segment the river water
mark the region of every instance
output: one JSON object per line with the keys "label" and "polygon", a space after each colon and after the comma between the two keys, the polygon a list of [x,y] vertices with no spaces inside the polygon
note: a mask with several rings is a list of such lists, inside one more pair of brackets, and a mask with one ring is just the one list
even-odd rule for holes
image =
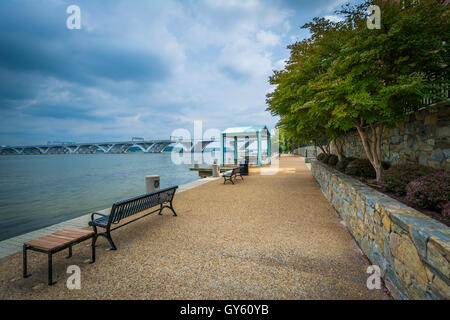
{"label": "river water", "polygon": [[189,170],[190,165],[184,164],[177,165],[172,162],[170,153],[129,153],[121,154],[38,155],[34,156],[0,156],[0,241],[71,219],[112,206],[113,202],[140,195],[145,193],[145,175],[157,174],[161,176],[161,188],[184,184],[198,179],[198,172]]}

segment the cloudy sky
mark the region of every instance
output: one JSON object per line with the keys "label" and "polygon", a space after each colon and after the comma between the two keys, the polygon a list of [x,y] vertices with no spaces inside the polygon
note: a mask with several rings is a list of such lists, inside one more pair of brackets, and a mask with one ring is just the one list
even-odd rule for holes
{"label": "cloudy sky", "polygon": [[[37,144],[53,141],[74,141],[81,142],[129,140],[133,136],[167,139],[174,129],[181,128],[192,130],[194,120],[203,120],[204,129],[248,125],[268,125],[271,129],[277,122],[265,109],[265,94],[271,90],[267,80],[273,69],[282,69],[284,60],[289,56],[287,45],[305,37],[307,33],[299,27],[315,16],[333,16],[334,12],[346,0],[286,0],[280,1],[242,0],[110,0],[1,0],[0,5],[0,145]],[[66,27],[67,7],[74,4],[81,8],[81,30],[70,30]]]}

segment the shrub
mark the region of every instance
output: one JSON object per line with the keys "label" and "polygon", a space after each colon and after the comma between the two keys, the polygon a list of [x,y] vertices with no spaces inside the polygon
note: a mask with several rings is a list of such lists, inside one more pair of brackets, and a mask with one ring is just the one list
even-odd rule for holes
{"label": "shrub", "polygon": [[356,159],[357,158],[349,157],[344,157],[343,159],[336,164],[336,169],[340,171],[345,172],[345,170],[349,163]]}
{"label": "shrub", "polygon": [[338,161],[338,157],[335,155],[330,155],[328,159],[328,163],[327,161],[328,165],[329,165],[334,167],[337,163]]}
{"label": "shrub", "polygon": [[317,160],[321,161],[321,163],[324,159],[326,155],[325,153],[321,153],[317,156]]}
{"label": "shrub", "polygon": [[450,201],[450,171],[439,171],[421,177],[409,183],[406,188],[407,195],[405,199],[421,208],[426,208],[434,210],[442,210]]}
{"label": "shrub", "polygon": [[390,163],[386,161],[382,161],[381,164],[384,170],[386,170],[390,169],[391,165]]}
{"label": "shrub", "polygon": [[345,170],[345,174],[369,178],[375,178],[376,176],[376,172],[372,165],[368,159],[358,159],[351,161],[347,166]]}
{"label": "shrub", "polygon": [[443,208],[441,213],[443,217],[445,217],[450,218],[450,202],[449,202],[443,207],[445,208]]}
{"label": "shrub", "polygon": [[322,161],[324,164],[328,164],[328,160],[330,157],[330,155],[325,155]]}
{"label": "shrub", "polygon": [[415,164],[403,164],[392,167],[384,172],[384,175],[382,181],[382,185],[385,191],[392,192],[400,196],[406,195],[406,187],[410,182],[428,174],[435,172],[435,170],[431,168]]}

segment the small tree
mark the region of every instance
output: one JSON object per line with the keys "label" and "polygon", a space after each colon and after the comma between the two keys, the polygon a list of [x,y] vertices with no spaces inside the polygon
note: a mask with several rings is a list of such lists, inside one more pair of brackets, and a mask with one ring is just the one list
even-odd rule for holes
{"label": "small tree", "polygon": [[423,106],[422,102],[425,97],[437,101],[448,100],[444,95],[446,87],[439,87],[439,82],[445,82],[448,57],[448,46],[450,30],[448,7],[439,0],[403,1],[402,2],[376,0],[372,2],[381,8],[381,29],[368,29],[367,24],[367,15],[366,10],[370,2],[354,6],[347,5],[337,12],[345,17],[344,21],[335,23],[318,17],[302,27],[310,30],[311,38],[291,45],[291,56],[285,69],[274,73],[269,82],[277,86],[274,92],[267,96],[268,110],[281,117],[280,123],[303,138],[335,140],[338,153],[342,158],[342,147],[339,137],[348,130],[355,128],[358,132],[368,159],[375,169],[377,180],[381,181],[383,174],[381,145],[384,129],[395,125],[404,119],[405,114]]}

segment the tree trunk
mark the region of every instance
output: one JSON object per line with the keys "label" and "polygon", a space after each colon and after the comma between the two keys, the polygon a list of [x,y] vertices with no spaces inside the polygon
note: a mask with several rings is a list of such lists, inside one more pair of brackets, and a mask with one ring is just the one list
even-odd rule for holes
{"label": "tree trunk", "polygon": [[314,141],[315,146],[317,146],[321,149],[324,154],[329,155],[330,155],[330,150],[329,143],[328,141],[326,146],[323,145],[319,142],[315,140]]}
{"label": "tree trunk", "polygon": [[355,125],[361,138],[364,149],[367,157],[373,166],[376,172],[376,179],[378,183],[381,183],[384,175],[384,170],[381,163],[382,161],[381,149],[381,145],[382,135],[385,124],[383,123],[376,125],[372,123],[370,125],[370,134],[364,129],[361,122],[356,124]]}
{"label": "tree trunk", "polygon": [[342,161],[344,157],[343,147],[345,142],[344,137],[338,137],[333,140],[335,147],[339,162],[340,161]]}

